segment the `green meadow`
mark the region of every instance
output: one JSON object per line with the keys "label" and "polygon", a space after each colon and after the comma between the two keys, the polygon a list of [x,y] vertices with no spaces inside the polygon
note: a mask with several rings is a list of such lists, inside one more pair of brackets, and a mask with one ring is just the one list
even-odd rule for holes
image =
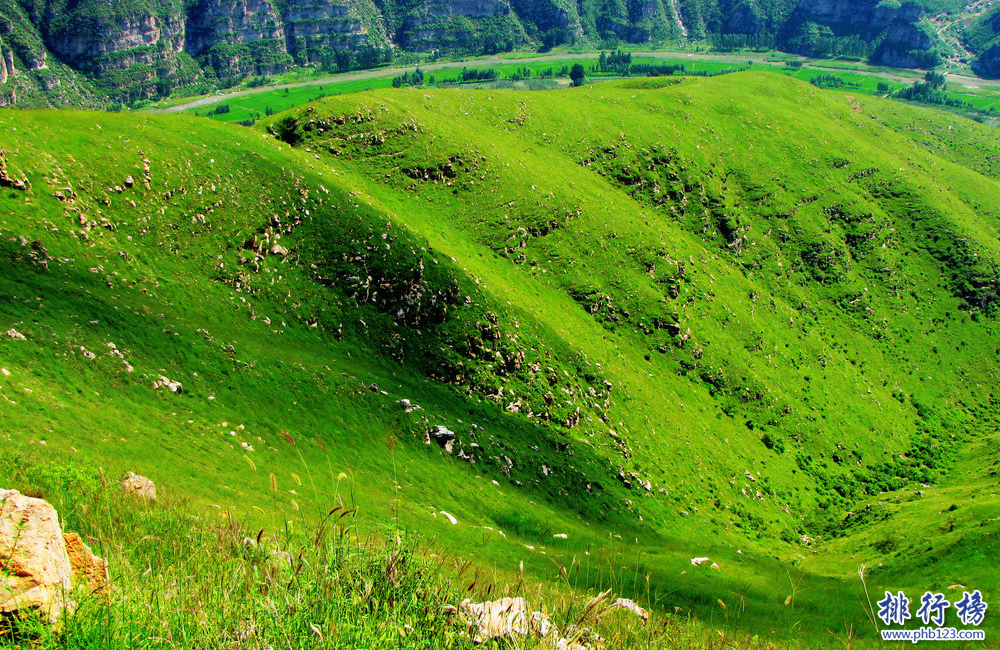
{"label": "green meadow", "polygon": [[[464,647],[471,645],[441,607],[503,593],[524,595],[565,623],[585,614],[585,599],[607,588],[655,610],[650,624],[610,616],[599,629],[611,648],[873,647],[880,644],[872,606],[887,591],[943,591],[956,601],[964,587],[997,599],[999,406],[996,396],[1000,148],[991,129],[959,116],[757,70],[714,77],[632,78],[557,90],[391,88],[390,78],[261,93],[232,99],[225,120],[283,110],[248,128],[195,116],[66,112],[0,112],[8,172],[31,188],[0,190],[0,395],[3,412],[0,484],[51,498],[69,524],[109,558],[120,592],[80,610],[65,635],[41,636],[36,645],[96,647]],[[153,506],[120,499],[114,482],[126,469],[151,477],[163,496]],[[455,434],[450,451],[432,440],[440,426]],[[290,554],[289,566],[275,568],[270,550]],[[987,647],[1000,629],[986,614]]]}

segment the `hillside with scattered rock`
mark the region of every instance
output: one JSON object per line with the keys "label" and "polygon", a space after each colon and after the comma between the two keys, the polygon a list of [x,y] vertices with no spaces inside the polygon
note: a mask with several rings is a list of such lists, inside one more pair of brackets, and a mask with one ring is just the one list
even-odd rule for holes
{"label": "hillside with scattered rock", "polygon": [[[172,594],[192,575],[206,595],[241,578],[292,603],[276,617],[255,599],[220,613],[218,626],[233,643],[251,630],[279,639],[288,620],[303,633],[362,643],[334,607],[363,622],[381,611],[392,642],[464,647],[446,621],[413,612],[490,602],[527,595],[523,581],[555,582],[585,603],[605,590],[659,616],[680,611],[716,626],[741,602],[741,618],[726,619],[725,629],[817,648],[846,624],[870,641],[873,631],[859,597],[888,590],[966,585],[994,598],[1000,412],[994,393],[1000,296],[1000,152],[991,128],[946,113],[830,90],[767,73],[740,73],[712,78],[635,79],[555,91],[390,89],[328,98],[266,118],[252,130],[182,115],[0,111],[4,187],[0,191],[0,376],[3,443],[24,455],[0,463],[0,487],[48,486],[81,534],[101,541],[128,575],[141,576],[154,556]],[[114,601],[124,620],[150,620],[151,586],[133,578],[139,604]],[[212,609],[203,603],[162,618],[175,635]],[[277,565],[317,577],[302,594]],[[442,582],[424,588],[422,562],[441,563]],[[122,511],[102,505],[124,487],[137,494]],[[343,527],[370,551],[342,554]],[[143,531],[134,551],[120,540],[130,526]],[[572,613],[551,622],[571,641]],[[326,579],[346,565],[365,579]],[[210,556],[221,573],[195,574]],[[606,616],[635,616],[622,602]],[[404,552],[415,536],[432,542]],[[527,601],[524,616],[544,609]]]}

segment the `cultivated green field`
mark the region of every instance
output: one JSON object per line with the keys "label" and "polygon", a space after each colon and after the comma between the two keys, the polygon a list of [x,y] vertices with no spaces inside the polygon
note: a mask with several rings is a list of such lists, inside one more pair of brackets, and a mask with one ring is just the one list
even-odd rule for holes
{"label": "cultivated green field", "polygon": [[[711,76],[750,69],[779,73],[807,82],[818,77],[836,78],[849,91],[871,95],[885,95],[884,87],[894,92],[911,85],[898,81],[900,77],[912,76],[915,82],[923,78],[914,74],[844,61],[810,61],[810,65],[795,69],[788,69],[783,63],[796,57],[763,61],[752,53],[746,62],[736,63],[725,60],[703,60],[652,56],[637,54],[632,59],[633,65],[683,66],[681,74],[697,76]],[[346,78],[340,81],[335,76],[323,84],[278,86],[273,89],[229,97],[221,96],[217,102],[193,108],[187,111],[222,121],[248,124],[267,115],[285,110],[328,96],[393,87],[393,75],[388,73],[384,76],[370,75],[363,79]],[[424,84],[429,87],[439,87],[462,83],[463,68],[496,71],[498,82],[463,84],[474,88],[524,89],[551,89],[568,84],[567,74],[572,64],[579,63],[586,68],[589,83],[620,79],[621,74],[597,71],[597,57],[590,59],[552,59],[496,65],[483,61],[466,61],[425,72]],[[945,89],[945,96],[952,101],[964,102],[968,106],[955,111],[979,119],[1000,109],[1000,92],[990,88],[973,88],[950,82]],[[293,77],[285,75],[280,82],[300,82],[309,75]]]}
{"label": "cultivated green field", "polygon": [[[556,612],[574,612],[572,597],[610,587],[657,610],[650,627],[611,626],[611,647],[869,647],[877,637],[859,567],[874,601],[887,589],[919,594],[960,584],[997,599],[998,439],[996,397],[1000,147],[992,130],[962,118],[848,91],[826,91],[774,73],[750,72],[711,78],[631,79],[555,91],[389,89],[328,97],[242,128],[187,115],[0,112],[0,141],[11,176],[25,175],[32,189],[0,191],[0,333],[12,327],[26,340],[0,335],[5,452],[0,484],[48,493],[112,560],[113,575],[155,607],[135,608],[115,598],[75,622],[106,647],[228,646],[253,624],[264,644],[435,648],[466,643],[429,612],[445,602],[526,587]],[[361,586],[337,592],[330,608],[314,607],[312,588],[282,590],[280,612],[251,596],[263,564],[241,558],[240,537],[258,531],[306,560],[310,585],[346,570]],[[432,587],[401,588],[388,576],[386,546],[416,534],[418,553],[448,558]],[[96,467],[110,483],[126,468],[151,477],[168,497],[152,516],[130,506],[119,519]],[[311,532],[336,506],[348,512],[360,564],[332,564]],[[197,594],[228,584],[236,605],[184,607],[183,576],[204,561],[228,569],[200,576]],[[451,454],[424,437],[439,424],[457,434]],[[270,92],[230,111],[281,107]],[[154,565],[168,573],[156,589],[142,579]],[[987,614],[988,646],[1000,629]],[[164,378],[184,384],[179,394],[162,386]],[[201,541],[181,554],[186,535]]]}

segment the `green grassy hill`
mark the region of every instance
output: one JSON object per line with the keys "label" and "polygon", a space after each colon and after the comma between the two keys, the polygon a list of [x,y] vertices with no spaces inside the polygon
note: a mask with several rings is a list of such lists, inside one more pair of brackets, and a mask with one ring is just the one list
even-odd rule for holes
{"label": "green grassy hill", "polygon": [[[144,473],[206,518],[224,512],[251,527],[300,530],[338,504],[357,510],[361,527],[390,537],[404,528],[494,571],[492,582],[510,582],[520,570],[578,592],[610,586],[667,612],[691,612],[711,625],[815,647],[852,626],[862,642],[873,642],[857,568],[866,564],[869,591],[980,588],[987,602],[999,592],[996,575],[998,404],[993,387],[997,359],[998,147],[992,130],[944,113],[818,89],[777,75],[745,73],[710,79],[623,82],[554,92],[388,90],[329,98],[280,114],[250,130],[189,117],[25,112],[0,114],[8,175],[27,178],[31,189],[0,191],[0,332],[12,327],[26,339],[0,337],[5,444],[33,463]],[[17,463],[0,470],[0,480],[20,485],[60,483],[16,471]],[[457,435],[451,453],[424,438],[439,424]],[[692,567],[694,556],[709,556],[720,568]]]}

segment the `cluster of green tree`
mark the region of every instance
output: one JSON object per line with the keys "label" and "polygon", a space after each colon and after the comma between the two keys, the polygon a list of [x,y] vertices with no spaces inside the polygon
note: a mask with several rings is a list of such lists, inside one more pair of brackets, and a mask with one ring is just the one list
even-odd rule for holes
{"label": "cluster of green tree", "polygon": [[633,76],[645,76],[649,77],[670,76],[676,73],[685,74],[685,64],[655,64],[647,63],[645,64],[633,64],[630,69],[629,74]]}
{"label": "cluster of green tree", "polygon": [[264,86],[275,82],[271,78],[267,76],[262,75],[260,76],[256,76],[248,80],[246,84],[248,88],[256,88]]}
{"label": "cluster of green tree", "polygon": [[942,59],[940,53],[937,49],[928,49],[926,50],[912,50],[907,53],[913,62],[913,67],[925,69],[933,68],[940,65]]}
{"label": "cluster of green tree", "polygon": [[203,69],[221,79],[235,77],[237,84],[249,75],[264,75],[284,70],[293,63],[292,57],[284,50],[284,42],[279,39],[263,39],[237,44],[221,43],[214,45],[196,59]]}
{"label": "cluster of green tree", "polygon": [[531,78],[532,76],[532,71],[530,67],[524,66],[516,69],[514,73],[509,78],[514,81],[518,81]]}
{"label": "cluster of green tree", "polygon": [[624,75],[628,75],[632,59],[632,54],[618,50],[610,53],[601,52],[596,67],[596,71],[602,73],[611,73]]}
{"label": "cluster of green tree", "polygon": [[395,58],[393,48],[370,45],[366,45],[354,51],[337,49],[323,48],[316,60],[319,61],[321,69],[328,72],[344,72],[354,70],[374,68],[393,63]]}
{"label": "cluster of green tree", "polygon": [[565,28],[552,28],[541,34],[539,51],[548,51],[557,46],[565,44],[575,44],[576,38],[573,32]]}
{"label": "cluster of green tree", "polygon": [[790,51],[807,56],[821,58],[843,57],[861,59],[867,59],[875,52],[876,44],[862,39],[860,35],[855,34],[843,36],[836,36],[830,27],[812,22],[804,22],[787,41],[786,48]]}
{"label": "cluster of green tree", "polygon": [[632,63],[632,54],[618,50],[607,53],[602,51],[597,63],[592,69],[596,73],[615,74],[623,76],[645,76],[649,77],[662,76],[669,76],[679,72],[683,73],[685,69],[683,64],[678,65],[653,63]]}
{"label": "cluster of green tree", "polygon": [[722,33],[710,35],[709,41],[713,49],[719,51],[735,51],[744,50],[767,51],[775,49],[775,36],[771,33],[762,32],[753,34],[737,33]]}
{"label": "cluster of green tree", "polygon": [[973,71],[978,75],[985,78],[1000,78],[1000,37],[997,41],[977,57],[972,66]]}
{"label": "cluster of green tree", "polygon": [[904,100],[964,109],[974,109],[968,103],[950,96],[945,91],[946,78],[943,74],[933,71],[928,71],[923,81],[917,81],[911,86],[899,89],[893,93],[892,97]]}
{"label": "cluster of green tree", "polygon": [[480,69],[463,67],[461,78],[462,83],[472,82],[493,81],[499,79],[499,74],[496,69],[489,68],[487,69]]}
{"label": "cluster of green tree", "polygon": [[392,85],[394,88],[398,88],[406,86],[420,86],[424,84],[425,76],[421,68],[417,67],[413,73],[404,73],[401,75],[393,78]]}
{"label": "cluster of green tree", "polygon": [[820,88],[833,89],[845,87],[858,87],[859,84],[854,83],[850,83],[835,75],[831,74],[816,75],[809,80],[811,84]]}

